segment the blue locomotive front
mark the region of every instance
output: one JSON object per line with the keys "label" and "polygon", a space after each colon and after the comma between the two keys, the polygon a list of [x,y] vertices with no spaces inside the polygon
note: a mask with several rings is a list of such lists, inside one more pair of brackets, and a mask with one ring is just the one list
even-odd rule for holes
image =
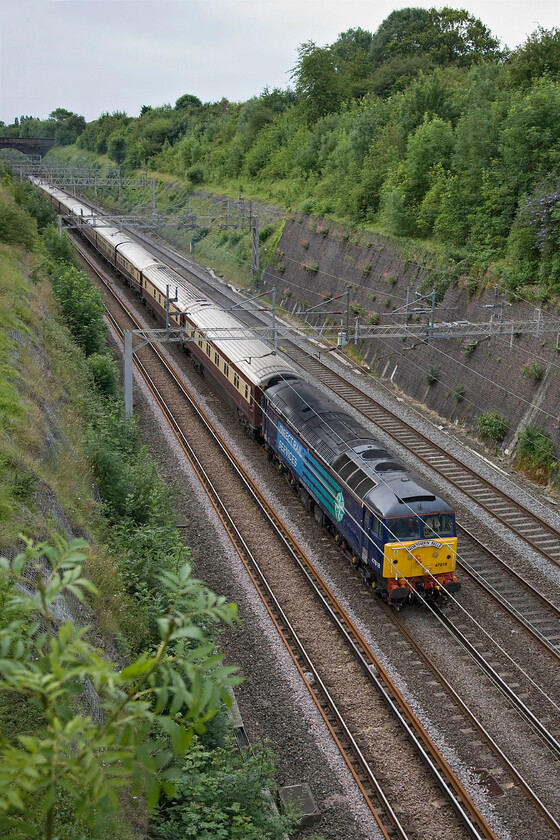
{"label": "blue locomotive front", "polygon": [[263,435],[265,446],[301,497],[308,510],[313,511],[319,522],[327,527],[355,567],[359,568],[366,582],[390,603],[402,603],[405,599],[445,597],[461,588],[454,573],[456,562],[456,532],[453,510],[428,485],[408,470],[364,427],[315,388],[299,378],[289,382],[283,381],[266,390],[263,395]]}

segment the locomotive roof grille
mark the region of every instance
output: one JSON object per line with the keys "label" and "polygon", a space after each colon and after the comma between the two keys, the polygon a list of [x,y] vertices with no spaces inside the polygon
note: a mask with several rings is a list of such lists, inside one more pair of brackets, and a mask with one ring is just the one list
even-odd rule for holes
{"label": "locomotive roof grille", "polygon": [[399,503],[404,504],[427,501],[432,502],[436,500],[435,495],[416,495],[418,496],[402,497],[397,497]]}
{"label": "locomotive roof grille", "polygon": [[375,460],[390,457],[390,453],[383,449],[369,449],[360,453],[362,459],[367,460]]}
{"label": "locomotive roof grille", "polygon": [[406,467],[402,464],[398,462],[394,461],[384,461],[386,462],[381,462],[375,465],[374,468],[377,472],[402,471],[406,471]]}
{"label": "locomotive roof grille", "polygon": [[333,469],[340,474],[341,470],[348,464],[352,462],[347,454],[341,454],[333,463]]}
{"label": "locomotive roof grille", "polygon": [[363,499],[376,485],[376,481],[359,470],[358,472],[354,474],[348,482],[348,486],[355,492],[358,497]]}

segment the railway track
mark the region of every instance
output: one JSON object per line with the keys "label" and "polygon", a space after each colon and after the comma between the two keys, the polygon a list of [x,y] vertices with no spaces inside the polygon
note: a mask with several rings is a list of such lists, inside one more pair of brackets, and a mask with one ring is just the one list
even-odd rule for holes
{"label": "railway track", "polygon": [[[326,584],[311,566],[295,540],[247,475],[243,476],[244,490],[232,487],[231,462],[237,460],[229,451],[227,471],[223,455],[209,450],[208,434],[205,430],[205,441],[197,446],[200,451],[191,458],[216,504],[227,531],[257,581],[259,592],[268,588],[262,578],[274,579],[271,588],[284,591],[282,596],[265,595],[265,601],[302,674],[313,674],[313,680],[305,679],[344,756],[367,802],[372,804],[382,836],[407,838],[411,827],[402,824],[398,814],[416,813],[426,826],[428,814],[420,815],[417,793],[406,793],[415,803],[399,801],[398,810],[391,803],[395,798],[393,774],[401,779],[404,772],[410,782],[417,777],[418,790],[427,791],[435,785],[450,802],[448,815],[438,814],[439,832],[442,819],[450,823],[450,837],[494,838],[494,833],[471,799],[379,660],[375,656]],[[149,384],[186,452],[192,448],[194,423],[192,416],[186,416],[185,399],[180,376],[167,365],[167,376],[173,374],[173,385],[155,388],[154,380],[161,377],[161,357],[157,362],[158,370],[154,371],[150,350],[141,350],[144,380]],[[387,752],[378,739],[368,734],[372,719],[396,732],[388,739],[398,741],[399,748],[394,758],[399,767],[389,770]],[[238,524],[240,502],[248,491],[258,506],[262,520],[256,528],[254,511],[242,527],[250,529],[246,534]],[[297,568],[288,572],[288,559],[279,560],[279,536],[285,551],[289,549],[291,567],[297,556]],[[284,599],[292,604],[292,614],[281,613],[276,602]],[[349,679],[353,687],[352,695],[364,699],[357,706],[348,698]],[[214,430],[212,439],[219,442],[220,453],[229,450]],[[293,591],[298,592],[299,615],[294,616]],[[262,537],[274,520],[274,549],[271,536]],[[382,768],[383,783],[378,782],[372,768]],[[313,586],[315,596],[304,595],[303,575],[306,587]],[[236,462],[235,471],[238,478],[246,471]],[[329,638],[328,650],[316,641]],[[189,430],[189,441],[183,430],[187,426]],[[263,556],[267,567],[263,570]]]}
{"label": "railway track", "polygon": [[[508,585],[501,579],[497,582],[495,567],[483,569],[480,564],[480,559],[473,564],[470,558],[466,558],[464,566],[479,584],[483,586],[489,592],[493,591],[511,615],[515,615],[520,622],[533,633],[534,637],[539,639],[554,656],[558,659],[558,609],[545,598],[534,588],[531,594],[532,602],[528,603],[526,593],[522,598],[522,604],[517,589],[508,591]],[[406,445],[406,435],[396,431],[394,423],[389,420],[382,424],[378,418],[370,416],[371,406],[379,409],[378,404],[371,401],[352,386],[350,387],[359,395],[347,401],[355,408],[382,428],[402,445]],[[441,458],[441,449],[434,457],[414,442],[407,444],[416,456],[420,447],[422,452],[422,460],[433,468],[438,470],[448,479],[453,470],[441,470],[436,464]],[[559,826],[548,809],[534,797],[539,809],[548,821],[550,826],[556,831],[560,830]],[[315,366],[315,360],[311,359],[307,365],[302,363],[297,356],[302,352],[297,347],[288,353],[300,366],[312,373],[309,368]],[[538,549],[553,562],[560,565],[555,557],[555,552],[550,553],[550,539],[540,542],[546,550]],[[548,743],[549,749],[557,750],[557,742],[543,730],[540,735]],[[343,379],[335,374],[336,380],[336,393],[346,399],[346,394],[341,392],[346,389],[340,387],[340,383],[349,384]],[[469,481],[463,486],[457,478],[451,482],[465,493],[464,487],[471,488],[473,483]],[[527,541],[534,548],[539,544],[539,540],[535,538],[534,528]],[[508,569],[507,565],[501,561],[504,573],[511,577],[512,571]],[[495,516],[497,515],[487,503],[486,497],[484,507]],[[325,368],[329,373],[324,379],[328,380],[333,373],[329,368]],[[515,695],[510,695],[510,702],[516,702]],[[544,609],[550,610],[546,616],[541,615]],[[523,787],[522,777],[518,773],[518,780]],[[528,709],[529,714],[524,715],[529,721],[532,715]],[[476,492],[471,489],[475,499],[479,501]],[[503,516],[502,522],[508,523],[508,517]],[[504,494],[499,492],[500,498],[509,498]],[[522,579],[517,575],[516,587]],[[432,442],[428,440],[429,446],[436,450]],[[549,529],[549,533],[558,534],[554,529]],[[306,665],[310,669],[307,673],[313,673],[312,666]],[[499,682],[499,675],[497,680],[493,677],[494,682]],[[398,421],[397,426],[405,425]],[[360,398],[364,401],[360,406]],[[501,512],[502,506],[498,506]],[[511,602],[517,600],[517,604]],[[532,724],[538,723],[532,720]],[[519,508],[516,502],[515,507]],[[329,384],[326,380],[325,384]]]}
{"label": "railway track", "polygon": [[556,663],[560,662],[560,608],[540,591],[505,562],[466,527],[458,524],[458,532],[461,536],[458,564],[463,574],[468,576],[539,644],[551,655]]}
{"label": "railway track", "polygon": [[[293,343],[283,340],[282,348],[292,360],[366,417],[374,422],[395,440],[454,485],[458,489],[504,524],[526,543],[556,565],[560,566],[560,536],[555,528],[526,510],[517,502],[485,480],[405,422],[399,419],[314,356]],[[463,536],[459,566],[529,634],[551,653],[557,661],[560,657],[560,608],[489,548],[472,530],[460,524],[458,530]],[[208,284],[207,272],[189,263],[170,249],[148,237],[139,236],[148,247],[159,249],[162,256],[191,281],[194,273],[195,281],[212,297],[223,297],[222,291]],[[256,323],[262,326],[262,320],[241,308],[237,314],[249,325]],[[226,308],[231,302],[229,297],[224,297]]]}
{"label": "railway track", "polygon": [[[553,813],[527,781],[525,776],[492,734],[479,713],[473,710],[453,685],[453,679],[440,668],[418,640],[415,633],[408,628],[401,615],[396,614],[385,606],[386,620],[396,626],[400,636],[405,638],[411,649],[425,666],[427,675],[431,673],[434,679],[429,681],[430,692],[439,691],[439,702],[448,714],[460,712],[462,717],[461,726],[464,733],[471,727],[473,734],[473,766],[481,768],[488,766],[488,750],[493,754],[494,767],[498,764],[527,795],[546,822],[553,833],[560,835],[560,824]],[[519,713],[542,739],[542,741],[557,759],[560,744],[517,695],[505,682],[494,668],[490,666],[475,644],[471,643],[455,622],[436,606],[432,609],[435,618],[443,624],[462,650],[466,651],[496,687],[513,709]],[[485,771],[477,770],[482,784],[490,782],[499,790],[498,783]],[[443,693],[448,700],[442,700]]]}
{"label": "railway track", "polygon": [[[403,421],[397,419],[388,411],[313,356],[291,342],[284,341],[283,347],[294,361],[381,428],[412,453],[438,472],[474,501],[494,516],[531,546],[557,566],[560,550],[560,534],[547,523],[525,510],[518,503],[483,479]],[[460,525],[459,531],[467,540],[463,539],[459,566],[467,574],[557,660],[560,656],[560,609],[546,595],[515,571],[466,526]],[[198,269],[164,246],[157,244],[163,256],[191,280],[194,272],[197,284],[208,287],[208,278],[204,270]],[[249,323],[263,323],[246,311],[239,310],[238,314]],[[213,297],[220,296],[223,291],[213,285],[208,292]],[[140,237],[152,248],[155,244],[148,237]],[[225,296],[226,306],[231,301]]]}

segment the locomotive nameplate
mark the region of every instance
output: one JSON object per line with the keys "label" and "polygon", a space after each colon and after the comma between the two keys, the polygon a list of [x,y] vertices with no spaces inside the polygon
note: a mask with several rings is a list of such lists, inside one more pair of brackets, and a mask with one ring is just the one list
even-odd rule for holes
{"label": "locomotive nameplate", "polygon": [[409,550],[414,550],[418,548],[425,547],[431,547],[440,549],[443,548],[443,543],[433,540],[422,540],[408,546]]}

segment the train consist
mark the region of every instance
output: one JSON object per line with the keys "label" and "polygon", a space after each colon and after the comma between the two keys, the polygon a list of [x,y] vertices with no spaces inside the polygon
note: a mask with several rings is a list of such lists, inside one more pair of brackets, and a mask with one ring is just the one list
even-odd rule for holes
{"label": "train consist", "polygon": [[[189,283],[121,231],[106,225],[86,206],[64,192],[34,178],[35,185],[45,192],[59,213],[74,220],[80,232],[137,293],[157,317],[190,337],[183,345],[197,366],[217,387],[244,425],[261,443],[320,524],[326,527],[355,567],[359,568],[366,583],[389,603],[399,605],[406,601],[443,600],[461,588],[455,574],[457,543],[454,511],[436,492],[395,457],[361,423],[301,377],[290,363],[272,351],[271,345],[256,337],[229,312],[224,312]],[[177,299],[170,303],[169,298],[177,288]]]}

